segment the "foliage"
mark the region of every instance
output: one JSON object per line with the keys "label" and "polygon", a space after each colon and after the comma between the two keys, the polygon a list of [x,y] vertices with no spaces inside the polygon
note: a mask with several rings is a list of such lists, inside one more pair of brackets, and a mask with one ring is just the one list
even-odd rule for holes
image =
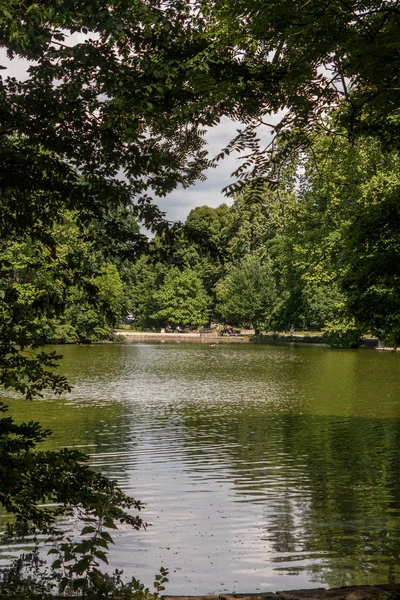
{"label": "foliage", "polygon": [[20,600],[52,600],[53,597],[51,592],[54,584],[50,579],[51,576],[41,570],[44,565],[44,561],[40,558],[37,547],[31,552],[23,553],[17,559],[13,560],[9,568],[0,572],[0,591],[4,599],[13,598]]}
{"label": "foliage", "polygon": [[338,305],[338,313],[344,307],[355,319],[360,328],[381,335],[384,330],[392,342],[396,343],[398,304],[398,262],[397,258],[399,166],[398,153],[385,151],[380,144],[373,140],[364,140],[356,145],[343,141],[330,142],[322,137],[320,144],[330,144],[332,151],[329,159],[319,160],[319,165],[314,158],[311,176],[312,188],[309,193],[319,213],[325,215],[321,230],[326,240],[333,240],[330,263],[324,261],[325,269],[334,276],[342,290],[343,298]]}
{"label": "foliage", "polygon": [[228,213],[223,232],[226,245],[225,256],[231,262],[239,261],[250,253],[255,252],[265,247],[266,243],[270,236],[269,225],[269,211],[270,189],[265,187],[262,198],[255,197],[250,191],[246,191],[241,195],[236,197]]}
{"label": "foliage", "polygon": [[[156,266],[148,259],[144,271],[146,284],[137,296],[148,298],[142,306],[147,324],[157,327],[161,324],[151,319],[163,305],[165,298],[158,297],[158,310],[154,303],[155,295],[150,290],[159,290],[169,270],[174,267],[194,269],[201,278],[209,300],[210,318],[250,324],[250,306],[244,311],[243,304],[252,297],[241,279],[245,276],[239,273],[243,261],[251,256],[267,257],[274,279],[273,319],[267,318],[265,325],[285,330],[292,324],[301,329],[309,327],[326,328],[328,323],[340,324],[343,331],[348,327],[346,314],[356,319],[357,327],[385,338],[396,346],[398,337],[397,231],[398,154],[384,150],[378,141],[366,138],[351,144],[345,137],[333,138],[321,130],[307,153],[295,154],[287,158],[287,164],[282,166],[283,179],[278,189],[264,188],[262,200],[248,191],[235,199],[231,207],[223,205],[218,209],[204,208],[193,210],[181,232],[166,252],[166,241],[158,235],[152,244],[161,252]],[[215,251],[208,254],[199,242],[201,236]],[[237,271],[239,280],[232,286],[230,282],[230,274]],[[301,160],[303,166],[296,179],[291,176]],[[257,318],[257,328],[264,326],[264,318]],[[141,310],[138,306],[139,322]]]}
{"label": "foliage", "polygon": [[[236,118],[245,117],[248,110],[243,100],[249,96],[245,85],[237,86],[238,81],[252,81],[253,72],[238,60],[233,46],[217,43],[209,34],[207,20],[195,7],[179,0],[164,2],[150,0],[136,5],[109,0],[100,7],[80,0],[58,8],[48,1],[38,4],[30,1],[22,6],[15,0],[6,0],[0,16],[0,45],[6,49],[10,57],[17,56],[33,61],[24,80],[20,81],[6,76],[1,80],[2,110],[0,115],[2,133],[18,140],[13,150],[13,161],[7,159],[4,178],[8,185],[13,184],[21,197],[28,192],[16,176],[16,170],[30,172],[34,163],[41,182],[44,177],[43,166],[35,157],[41,147],[55,155],[52,164],[56,185],[64,180],[69,165],[78,170],[96,191],[96,207],[107,207],[111,196],[114,206],[133,205],[136,214],[148,228],[159,231],[167,229],[163,215],[152,202],[148,193],[163,196],[180,185],[187,187],[199,177],[208,163],[204,143],[204,126],[216,125],[224,113]],[[74,197],[73,209],[77,207],[85,199]],[[29,154],[20,146],[21,139]]]}
{"label": "foliage", "polygon": [[[201,279],[208,298],[211,320],[231,320],[236,323],[248,323],[252,320],[241,309],[250,293],[239,281],[230,287],[230,274],[252,255],[268,259],[273,275],[276,298],[273,302],[273,319],[267,319],[264,325],[286,330],[292,323],[297,328],[326,328],[329,323],[342,323],[341,327],[344,332],[348,324],[346,314],[356,319],[357,328],[385,337],[393,346],[398,343],[397,229],[398,179],[398,152],[385,150],[377,140],[365,138],[351,144],[344,136],[332,137],[321,129],[307,152],[291,154],[281,168],[283,178],[276,190],[264,185],[261,199],[249,190],[236,198],[231,206],[222,205],[217,209],[203,207],[193,210],[171,244],[162,236],[156,236],[151,244],[153,256],[137,262],[134,291],[137,322],[147,327],[159,327],[161,322],[154,318],[167,299],[158,293],[171,268],[194,269]],[[303,168],[293,176],[300,162]],[[263,319],[259,319],[258,327],[264,327]]]}
{"label": "foliage", "polygon": [[[242,120],[248,127],[220,154],[221,158],[235,150],[245,152],[244,164],[235,172],[240,181],[230,191],[244,190],[250,198],[248,209],[254,212],[253,219],[244,218],[242,223],[223,223],[223,236],[215,236],[216,222],[204,225],[215,212],[188,223],[185,235],[188,240],[203,235],[213,251],[239,259],[252,247],[265,244],[270,234],[263,225],[271,216],[270,206],[265,210],[265,179],[281,186],[278,202],[282,201],[282,179],[294,178],[295,168],[291,156],[300,146],[306,153],[305,158],[297,154],[296,161],[311,164],[311,153],[330,161],[332,139],[337,146],[331,153],[337,157],[340,142],[362,143],[376,137],[386,149],[398,149],[398,92],[395,83],[399,46],[397,4],[370,0],[345,5],[338,0],[322,6],[315,0],[307,3],[248,0],[196,2],[189,7],[179,0],[162,3],[156,0],[130,6],[109,0],[102,10],[78,2],[58,10],[49,3],[20,5],[14,0],[7,0],[1,16],[2,34],[0,41],[10,54],[37,60],[22,82],[3,77],[2,146],[4,201],[13,216],[13,227],[27,227],[45,200],[47,221],[56,218],[61,204],[80,211],[80,218],[99,216],[104,223],[107,207],[128,206],[154,231],[167,231],[161,214],[152,204],[146,190],[162,196],[177,186],[192,183],[206,165],[202,127],[216,124],[223,115]],[[298,319],[308,321],[312,313],[320,313],[318,320],[330,318],[340,297],[326,303],[317,282],[304,281],[300,258],[293,272],[288,261],[280,279],[287,318],[293,311]],[[201,277],[215,309],[215,284],[221,273],[217,270],[206,280],[213,264],[204,260]],[[274,142],[261,149],[256,130],[264,125],[272,130]],[[301,292],[304,307],[295,311],[295,294],[288,292],[287,275]],[[322,261],[337,254],[341,241],[321,250]],[[329,176],[319,188],[319,202],[332,191]],[[334,210],[325,211],[320,203],[310,206],[316,215],[331,218]],[[329,289],[339,265],[334,263],[321,288]],[[316,239],[298,241],[305,254],[317,246]],[[302,233],[325,224],[309,218]],[[280,112],[280,117],[265,125],[265,114]],[[325,118],[332,108],[338,108],[334,118]],[[339,214],[347,219],[342,209],[346,205],[339,200]],[[119,228],[111,226],[116,238],[120,238]],[[354,207],[355,198],[349,198],[348,209]],[[254,199],[264,208],[255,211]],[[29,185],[19,175],[27,173]],[[322,302],[308,301],[318,296]],[[303,293],[303,286],[312,291]]]}
{"label": "foliage", "polygon": [[349,227],[347,245],[349,267],[344,283],[349,299],[349,307],[360,323],[380,338],[384,338],[387,345],[397,347],[400,343],[400,306],[399,302],[400,280],[400,248],[399,244],[400,224],[399,183],[397,173],[388,179],[376,178],[366,193],[374,199],[361,208],[357,217]]}
{"label": "foliage", "polygon": [[94,293],[90,296],[82,289],[75,287],[70,288],[68,292],[68,300],[63,314],[56,327],[53,340],[68,341],[68,339],[62,339],[62,334],[74,338],[72,341],[87,342],[110,338],[110,329],[120,321],[124,310],[124,303],[125,297],[123,283],[120,277],[116,266],[111,263],[104,263],[99,269],[98,274],[90,277],[90,283],[93,287]]}
{"label": "foliage", "polygon": [[330,346],[338,348],[356,348],[360,345],[361,341],[362,332],[359,327],[355,326],[354,319],[344,317],[331,322],[327,322],[323,332],[323,338]]}
{"label": "foliage", "polygon": [[166,270],[166,265],[160,261],[155,262],[148,256],[143,256],[136,261],[132,268],[132,277],[130,295],[131,293],[131,303],[132,311],[136,317],[134,325],[139,328],[145,329],[150,328],[157,327],[158,323],[151,317],[157,309],[154,293],[161,286]]}
{"label": "foliage", "polygon": [[[32,346],[48,341],[59,341],[63,342],[88,341],[107,338],[111,329],[120,320],[126,306],[124,285],[120,277],[113,256],[105,262],[104,253],[93,239],[89,239],[87,228],[78,225],[76,215],[64,212],[62,221],[47,232],[53,243],[50,248],[40,240],[33,241],[27,236],[21,236],[18,242],[2,242],[3,250],[0,254],[0,262],[2,278],[0,284],[3,291],[2,304],[3,318],[8,319],[9,327],[7,332],[3,329],[3,337],[14,335],[14,343]],[[21,325],[22,321],[25,334],[23,339]]]}
{"label": "foliage", "polygon": [[185,222],[183,231],[185,239],[189,242],[191,246],[194,246],[201,257],[208,257],[219,258],[225,254],[225,238],[226,240],[225,228],[230,215],[230,210],[226,204],[222,204],[214,209],[207,206],[201,206],[191,210]]}
{"label": "foliage", "polygon": [[[44,429],[36,422],[17,424],[11,417],[3,416],[0,420],[0,453],[2,457],[0,469],[0,494],[2,505],[14,519],[14,523],[8,532],[19,536],[27,535],[46,534],[55,546],[48,552],[57,554],[58,558],[51,565],[53,578],[60,581],[61,590],[67,586],[83,591],[91,589],[101,593],[104,576],[98,568],[99,561],[107,562],[105,551],[112,541],[109,529],[117,529],[117,523],[126,523],[138,530],[144,524],[138,514],[132,514],[132,509],[140,511],[141,503],[125,495],[114,482],[100,474],[95,473],[86,466],[86,457],[78,451],[64,448],[58,451],[37,451],[36,446],[50,435],[50,431]],[[90,536],[74,540],[68,537],[57,527],[57,519],[61,516],[73,517],[84,525],[80,536]],[[4,580],[3,597],[8,593],[8,577]],[[0,409],[4,416],[8,408],[2,403]],[[35,579],[43,580],[38,572]],[[20,581],[16,578],[18,586]]]}
{"label": "foliage", "polygon": [[345,137],[333,138],[322,131],[302,159],[304,165],[294,199],[284,198],[273,210],[279,214],[279,220],[272,214],[275,232],[271,244],[271,251],[276,266],[278,285],[282,290],[284,323],[295,321],[302,325],[313,323],[322,327],[328,322],[340,320],[342,314],[355,317],[358,327],[376,334],[386,331],[395,333],[398,308],[396,301],[398,286],[396,274],[396,241],[398,170],[398,153],[385,151],[375,139],[365,139],[350,144]]}
{"label": "foliage", "polygon": [[198,326],[208,321],[208,300],[200,278],[194,270],[186,269],[181,272],[176,268],[172,268],[165,277],[164,283],[154,295],[154,300],[159,308],[152,317],[158,320],[164,325],[169,324],[173,326],[181,325],[194,326]]}
{"label": "foliage", "polygon": [[250,326],[257,330],[262,327],[269,328],[272,323],[277,303],[276,287],[271,262],[267,259],[260,259],[258,255],[250,254],[243,258],[241,262],[231,268],[225,278],[220,282],[217,292],[220,302],[219,311],[224,320],[245,326]]}
{"label": "foliage", "polygon": [[[233,193],[249,185],[257,194],[266,178],[276,182],[281,160],[286,158],[288,148],[308,147],[328,111],[339,107],[338,120],[329,124],[329,131],[341,134],[343,126],[349,138],[370,135],[382,140],[387,147],[398,148],[398,96],[396,73],[399,51],[398,6],[389,1],[359,0],[346,4],[338,0],[323,5],[317,0],[308,2],[267,0],[198,0],[189,6],[180,0],[150,0],[133,6],[109,0],[101,8],[79,1],[57,10],[50,2],[18,4],[15,0],[6,0],[0,19],[1,43],[11,56],[17,55],[36,61],[24,82],[5,78],[2,83],[4,132],[27,138],[27,145],[40,144],[70,161],[97,184],[98,203],[102,204],[104,178],[113,189],[115,202],[129,203],[132,197],[137,198],[136,211],[149,227],[165,229],[160,212],[152,205],[146,189],[162,196],[180,184],[186,186],[193,182],[207,164],[202,127],[217,124],[223,115],[245,122],[246,128],[220,154],[220,159],[234,151],[248,150],[236,174],[239,181],[230,188]],[[259,127],[271,130],[273,141],[263,149],[257,136]],[[31,163],[17,148],[14,158],[19,165]],[[118,181],[116,173],[123,171],[127,182]],[[267,122],[265,115],[276,113],[280,116]],[[60,161],[57,170],[66,169]]]}
{"label": "foliage", "polygon": [[[249,114],[246,125],[220,154],[219,159],[234,151],[244,154],[243,164],[235,171],[239,181],[227,187],[229,192],[236,193],[250,182],[254,192],[259,193],[265,180],[277,182],[281,163],[286,159],[288,150],[299,147],[306,149],[312,145],[315,133],[321,125],[332,135],[345,135],[351,140],[365,136],[372,136],[383,142],[386,147],[398,149],[399,105],[400,100],[396,75],[400,49],[398,4],[389,0],[355,0],[347,3],[340,0],[322,3],[318,0],[312,0],[306,4],[296,0],[220,0],[210,3],[205,0],[203,6],[215,35],[221,41],[236,48],[238,59],[245,65],[249,65],[253,72],[251,87],[253,115]],[[339,119],[327,125],[324,119],[326,114],[339,107]],[[265,149],[261,142],[263,129],[267,129],[272,139]]]}
{"label": "foliage", "polygon": [[[56,558],[50,566],[40,556],[38,547],[31,551],[23,554],[17,559],[13,561],[10,568],[5,572],[1,573],[0,590],[3,598],[17,598],[21,600],[50,600],[54,597],[53,592],[57,581],[61,580],[61,586],[65,594],[93,600],[102,598],[112,600],[159,600],[161,592],[165,589],[164,585],[168,580],[168,570],[162,567],[156,576],[153,584],[154,592],[134,577],[129,581],[125,581],[121,578],[123,572],[117,569],[110,575],[101,571],[96,567],[99,559],[104,560],[105,556],[104,547],[106,542],[112,540],[107,531],[103,531],[102,536],[93,542],[86,539],[67,544],[61,549],[56,547],[50,550],[50,554],[58,554],[60,558]],[[61,573],[59,564],[63,562],[64,557],[76,556],[81,551],[81,562],[88,567],[80,576],[76,576],[76,570],[63,566]],[[90,549],[85,551],[85,547]]]}

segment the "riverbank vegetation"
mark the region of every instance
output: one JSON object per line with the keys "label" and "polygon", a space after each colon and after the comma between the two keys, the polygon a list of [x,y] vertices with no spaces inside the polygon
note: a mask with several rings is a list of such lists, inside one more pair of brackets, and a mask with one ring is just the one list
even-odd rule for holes
{"label": "riverbank vegetation", "polygon": [[[111,249],[107,248],[107,229],[93,217],[87,224],[78,223],[78,215],[72,211],[64,211],[48,233],[51,243],[25,237],[8,245],[4,257],[13,272],[13,291],[17,300],[14,309],[22,303],[24,320],[30,312],[31,338],[40,343],[82,343],[109,338],[112,330],[121,323],[128,312],[135,315],[133,328],[158,330],[166,325],[200,327],[209,322],[231,323],[235,326],[267,331],[322,329],[335,345],[353,345],[362,333],[369,332],[396,346],[400,335],[399,308],[397,290],[397,267],[399,258],[397,200],[399,185],[399,158],[397,152],[383,149],[381,142],[369,138],[351,142],[344,135],[333,138],[321,128],[315,135],[313,143],[307,150],[292,151],[281,165],[281,177],[276,187],[266,184],[256,197],[246,188],[237,194],[230,205],[223,203],[215,209],[205,206],[193,209],[185,222],[171,233],[160,232],[147,242],[142,241],[137,221],[128,209],[112,215],[126,237]],[[39,304],[50,292],[58,305],[48,313]],[[146,252],[139,254],[136,242],[147,243]],[[327,127],[337,118],[334,113],[326,122]],[[80,281],[73,280],[78,270]]]}
{"label": "riverbank vegetation", "polygon": [[[256,328],[319,325],[338,335],[367,330],[386,337],[387,343],[400,343],[398,154],[399,150],[399,9],[396,2],[309,2],[245,0],[185,3],[180,0],[133,2],[44,2],[5,0],[0,10],[0,45],[10,58],[23,58],[30,67],[18,80],[6,72],[0,81],[1,186],[0,191],[0,384],[31,398],[49,388],[54,394],[69,391],[68,382],[53,369],[58,357],[36,349],[46,341],[87,341],[104,337],[129,309],[141,326],[157,327],[168,322],[196,325],[215,317]],[[85,530],[92,541],[62,543],[64,574],[87,592],[106,593],[95,561],[105,559],[99,547],[109,545],[106,528],[129,518],[123,508],[139,506],[108,481],[82,470],[87,485],[81,487],[81,456],[73,452],[39,453],[34,448],[46,434],[38,424],[18,425],[5,416],[1,421],[1,503],[21,525],[49,533],[56,517],[77,511],[97,523]],[[168,224],[152,199],[193,184],[210,164],[204,133],[224,116],[243,124],[238,134],[211,164],[238,152],[242,159],[227,192],[234,204],[194,209],[183,226]],[[267,127],[270,142],[263,149],[257,131]],[[141,233],[137,223],[153,231],[151,242]],[[54,510],[34,508],[40,502],[58,506]],[[57,477],[61,463],[65,478]]]}
{"label": "riverbank vegetation", "polygon": [[[398,313],[396,288],[398,259],[397,220],[393,205],[399,184],[398,156],[396,152],[385,152],[379,142],[370,139],[351,144],[344,136],[333,139],[321,129],[307,151],[291,153],[282,169],[280,183],[274,187],[266,185],[257,198],[245,191],[235,197],[231,206],[224,204],[217,208],[200,207],[193,210],[175,240],[167,260],[158,260],[156,268],[150,256],[143,257],[133,266],[132,310],[137,316],[136,324],[142,327],[155,328],[165,325],[166,320],[178,325],[180,321],[171,302],[163,320],[158,319],[162,298],[158,291],[163,289],[165,278],[172,268],[197,277],[206,293],[208,312],[204,311],[203,320],[230,322],[237,326],[268,330],[289,330],[292,324],[297,329],[325,329],[329,335],[355,340],[361,333],[370,332],[397,345],[400,331],[396,323]],[[155,252],[167,252],[167,243],[159,235],[150,243]],[[180,302],[178,290],[175,297],[176,308]],[[366,220],[371,228],[360,226]],[[195,318],[187,323],[197,325]]]}

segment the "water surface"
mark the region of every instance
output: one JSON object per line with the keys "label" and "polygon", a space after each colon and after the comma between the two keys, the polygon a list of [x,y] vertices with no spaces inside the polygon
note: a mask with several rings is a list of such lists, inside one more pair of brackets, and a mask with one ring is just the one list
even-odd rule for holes
{"label": "water surface", "polygon": [[145,519],[152,525],[144,532],[120,531],[110,562],[149,584],[161,564],[170,570],[169,594],[200,594],[224,592],[251,592],[311,587],[400,581],[400,479],[399,475],[400,441],[399,355],[371,350],[340,351],[317,347],[177,344],[128,344],[64,347],[63,371],[75,386],[71,396],[30,402],[12,401],[12,412],[21,420],[37,419],[55,432],[46,446],[76,446],[90,453],[90,465],[117,479],[125,490],[146,503]]}

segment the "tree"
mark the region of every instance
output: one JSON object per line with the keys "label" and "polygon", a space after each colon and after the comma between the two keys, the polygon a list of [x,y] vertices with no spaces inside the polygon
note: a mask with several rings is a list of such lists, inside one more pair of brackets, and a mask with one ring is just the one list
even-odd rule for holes
{"label": "tree", "polygon": [[347,239],[348,269],[343,283],[348,296],[349,307],[359,324],[392,346],[398,346],[400,342],[400,248],[399,244],[400,224],[400,189],[397,174],[388,181],[374,179],[367,193],[373,195],[374,201],[368,203],[349,226]]}
{"label": "tree", "polygon": [[[46,564],[31,573],[26,567],[40,565],[36,551],[16,561],[0,574],[0,593],[1,597],[41,598],[55,588],[77,590],[87,594],[104,594],[121,587],[120,583],[112,584],[99,567],[100,562],[106,562],[106,551],[112,540],[109,530],[116,528],[118,522],[125,522],[139,529],[143,521],[131,511],[140,510],[141,504],[123,493],[114,482],[88,469],[85,454],[64,448],[57,452],[40,451],[36,446],[51,434],[36,422],[18,424],[7,414],[7,406],[0,402],[0,503],[14,521],[7,534],[22,538],[27,535],[35,541],[38,534],[45,535],[54,546],[55,560],[51,562],[51,576],[46,576]],[[42,225],[35,240],[27,233],[9,235],[0,241],[0,380],[3,387],[15,389],[31,400],[46,388],[60,394],[70,389],[68,382],[55,369],[60,358],[55,352],[44,352],[38,348],[65,316],[78,290],[87,303],[91,300],[91,310],[97,309],[97,316],[107,319],[107,312],[117,312],[122,286],[114,265],[95,263],[101,254],[94,252],[94,237],[91,244],[83,239],[90,234],[82,223],[78,226],[71,215],[58,214],[59,223],[51,227]],[[57,525],[59,517],[77,516],[82,523],[81,539],[69,539]]]}
{"label": "tree", "polygon": [[[100,182],[105,179],[114,185],[116,197],[127,198],[149,188],[164,194],[179,183],[188,183],[204,164],[200,150],[201,142],[195,136],[196,126],[178,127],[167,123],[168,105],[173,109],[176,102],[174,95],[175,83],[166,83],[179,75],[178,52],[182,50],[177,44],[185,33],[190,37],[189,13],[181,2],[163,11],[156,1],[138,7],[108,2],[101,8],[85,3],[64,5],[62,11],[55,10],[51,3],[37,4],[29,3],[22,8],[13,0],[9,0],[1,15],[2,43],[11,55],[17,54],[38,63],[30,67],[28,79],[21,83],[6,77],[2,85],[3,103],[3,134],[25,136],[32,145],[41,145],[67,159],[83,173]],[[130,184],[118,182],[117,172],[123,169]],[[83,41],[76,43],[69,37],[75,33],[82,33]],[[187,160],[192,151],[199,162]],[[166,56],[163,62],[157,61],[157,54]],[[144,200],[143,214],[147,211]]]}
{"label": "tree", "polygon": [[[68,290],[67,303],[62,315],[56,323],[55,327],[53,341],[77,341],[84,343],[110,338],[111,329],[120,323],[124,310],[125,296],[123,283],[115,265],[111,263],[104,263],[99,270],[98,274],[93,276],[90,281],[95,293],[90,296],[81,288],[73,287]],[[63,332],[67,333],[67,339],[63,338]]]}
{"label": "tree", "polygon": [[225,228],[229,217],[230,209],[226,204],[221,204],[216,208],[212,208],[208,206],[201,206],[191,210],[184,224],[184,235],[187,240],[196,246],[196,248],[201,257],[205,257],[222,258],[225,254],[225,249],[226,241],[223,234]]}
{"label": "tree", "polygon": [[253,327],[256,331],[262,328],[269,328],[272,324],[278,301],[275,280],[273,274],[271,262],[267,259],[262,259],[254,254],[249,254],[242,259],[240,263],[231,267],[226,277],[218,284],[217,293],[220,301],[219,310],[223,318],[236,324]]}
{"label": "tree", "polygon": [[[40,144],[72,162],[85,174],[114,181],[116,198],[136,197],[139,201],[138,212],[150,226],[162,225],[162,215],[150,206],[147,189],[162,195],[179,184],[186,185],[194,181],[206,164],[201,127],[215,125],[224,114],[249,126],[225,151],[250,149],[236,176],[245,182],[275,175],[269,171],[269,150],[276,151],[276,143],[265,151],[259,147],[256,134],[258,126],[268,122],[267,114],[280,113],[282,117],[269,128],[284,141],[290,138],[293,145],[308,145],[316,126],[330,109],[340,107],[340,123],[350,135],[374,135],[392,147],[398,147],[398,117],[399,95],[396,76],[399,53],[399,9],[396,2],[371,0],[336,1],[323,4],[317,0],[309,2],[244,0],[199,0],[189,6],[180,0],[149,0],[137,6],[109,1],[100,8],[82,1],[64,4],[61,12],[48,1],[39,4],[29,1],[22,6],[15,0],[7,0],[0,18],[1,43],[10,54],[36,61],[24,83],[6,78],[2,83],[3,107],[1,118],[4,133],[26,136],[28,143]],[[117,184],[116,174],[122,170],[129,181]],[[278,153],[282,157],[286,151],[284,143]]]}
{"label": "tree", "polygon": [[[250,180],[253,187],[261,183],[265,177],[275,180],[279,177],[279,165],[290,147],[308,148],[319,125],[326,128],[325,115],[334,109],[340,108],[338,121],[329,124],[329,132],[341,135],[343,127],[350,141],[359,136],[372,136],[382,141],[387,147],[399,149],[399,116],[400,95],[397,80],[397,69],[400,53],[400,9],[398,3],[390,0],[360,0],[324,2],[312,0],[306,4],[296,0],[219,0],[212,3],[204,1],[203,6],[215,35],[221,41],[235,47],[240,61],[253,71],[253,80],[242,84],[247,85],[254,114],[248,113],[246,126],[221,154],[247,150],[243,163],[236,172],[240,182],[228,188],[233,194]],[[265,149],[257,136],[264,125],[272,134],[272,140]]]}
{"label": "tree", "polygon": [[[53,341],[69,342],[82,341],[88,342],[109,337],[111,329],[119,323],[127,308],[127,300],[123,282],[117,270],[125,259],[123,255],[116,259],[116,247],[111,252],[104,249],[103,231],[94,220],[87,226],[78,223],[76,214],[66,211],[59,214],[59,222],[47,230],[48,244],[38,240],[33,241],[29,235],[21,235],[18,241],[4,240],[0,246],[0,272],[2,276],[3,306],[14,326],[30,319],[25,325],[26,337],[24,344],[35,344]],[[128,237],[128,224],[126,224],[126,244],[124,254],[129,254],[129,242],[136,239],[136,222]],[[14,331],[14,343],[18,342],[17,330]],[[7,335],[11,335],[10,324]]]}
{"label": "tree", "polygon": [[168,273],[165,278],[163,285],[155,292],[154,297],[158,309],[152,316],[164,325],[169,324],[176,326],[181,325],[198,326],[208,321],[208,298],[204,289],[200,278],[194,270],[186,269],[181,272],[176,268],[172,268]]}
{"label": "tree", "polygon": [[273,232],[269,250],[274,262],[280,295],[282,299],[283,323],[293,321],[305,326],[313,323],[329,329],[337,337],[348,328],[355,331],[354,340],[364,331],[382,335],[385,330],[388,340],[396,340],[398,306],[397,247],[397,212],[399,181],[398,152],[385,150],[380,142],[371,138],[363,138],[350,143],[344,134],[334,138],[321,129],[307,152],[302,153],[302,168],[295,195],[285,197],[278,191],[280,202],[271,205],[270,226]]}
{"label": "tree", "polygon": [[132,311],[135,315],[135,327],[144,329],[158,327],[159,324],[152,317],[153,313],[157,310],[157,306],[154,296],[154,291],[160,287],[165,276],[167,267],[161,260],[153,261],[151,256],[147,255],[143,255],[132,265],[132,277],[130,289],[130,306]]}
{"label": "tree", "polygon": [[[304,238],[302,254],[308,255],[305,261],[308,282],[318,274],[317,280],[330,286],[332,291],[337,290],[336,314],[328,317],[328,321],[342,320],[354,329],[354,323],[359,329],[380,335],[384,332],[392,343],[398,344],[398,306],[397,299],[399,291],[397,253],[399,182],[399,151],[389,151],[377,140],[365,138],[350,144],[345,138],[333,140],[329,135],[321,134],[316,140],[310,152],[305,168],[302,197],[308,206],[308,239],[312,230],[316,233],[311,249]],[[309,263],[314,253],[319,260],[313,259],[314,267]]]}
{"label": "tree", "polygon": [[237,195],[234,200],[233,204],[229,209],[222,233],[225,243],[225,256],[232,262],[240,261],[245,256],[250,253],[258,251],[265,246],[267,241],[270,236],[269,227],[269,209],[268,205],[270,198],[270,190],[266,187],[263,192],[262,198],[255,196],[249,191],[245,190],[243,194]]}
{"label": "tree", "polygon": [[176,268],[182,272],[188,269],[197,274],[208,297],[209,314],[213,314],[216,302],[215,295],[215,285],[223,273],[223,265],[227,255],[226,241],[224,234],[230,208],[223,204],[216,209],[205,206],[195,208],[189,214],[182,228],[175,230],[172,236],[168,236],[164,233],[156,235],[149,245],[148,255],[137,261],[133,268],[134,275],[131,290],[131,294],[134,301],[133,311],[137,316],[136,323],[141,327],[159,327],[160,323],[154,316],[158,310],[154,290],[159,290],[170,270]]}

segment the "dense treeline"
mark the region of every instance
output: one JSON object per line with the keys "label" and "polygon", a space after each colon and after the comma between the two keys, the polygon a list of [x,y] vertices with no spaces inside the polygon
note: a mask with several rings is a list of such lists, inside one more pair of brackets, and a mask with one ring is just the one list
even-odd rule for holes
{"label": "dense treeline", "polygon": [[[6,255],[13,270],[14,288],[26,311],[33,301],[36,312],[31,321],[36,327],[34,335],[41,342],[85,342],[108,338],[129,312],[135,315],[134,328],[158,329],[167,325],[197,327],[216,321],[259,330],[324,329],[332,344],[354,344],[362,333],[372,333],[396,345],[400,339],[398,287],[399,229],[397,202],[400,182],[398,152],[382,150],[380,142],[369,138],[352,144],[345,136],[333,138],[321,130],[307,151],[291,152],[282,166],[278,186],[265,185],[262,194],[243,189],[230,206],[223,204],[214,209],[206,206],[193,209],[184,224],[171,235],[159,234],[151,241],[147,253],[138,256],[130,247],[140,236],[138,223],[127,210],[113,215],[125,229],[126,236],[117,252],[106,252],[104,237],[108,233],[93,220],[85,227],[79,226],[73,212],[67,210],[52,231],[52,246],[43,242],[19,241],[7,246]],[[49,287],[58,297],[59,310],[50,315],[37,313],[37,295],[47,295]],[[80,284],[68,280],[68,270],[71,264],[80,271]],[[58,260],[49,262],[48,257],[52,252]]]}
{"label": "dense treeline", "polygon": [[356,144],[348,142],[345,136],[332,138],[321,131],[307,151],[291,155],[283,167],[278,188],[266,187],[261,195],[250,192],[237,195],[231,207],[224,204],[214,209],[205,206],[192,210],[172,247],[159,236],[152,241],[154,257],[144,256],[134,264],[131,293],[131,310],[137,315],[137,327],[159,328],[168,324],[197,326],[210,321],[230,322],[234,325],[264,330],[284,330],[293,325],[299,329],[326,328],[332,343],[353,343],[361,333],[371,333],[397,344],[400,338],[398,288],[399,231],[398,227],[399,159],[397,152],[385,152],[376,140],[366,139]]}

